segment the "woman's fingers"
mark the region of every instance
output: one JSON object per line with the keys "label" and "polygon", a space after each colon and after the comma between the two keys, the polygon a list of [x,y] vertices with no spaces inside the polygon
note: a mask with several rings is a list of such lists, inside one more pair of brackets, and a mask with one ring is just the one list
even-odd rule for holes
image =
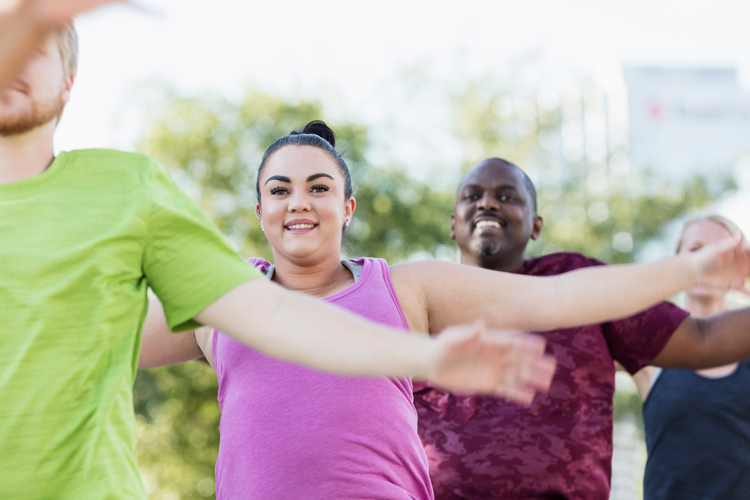
{"label": "woman's fingers", "polygon": [[545,355],[546,341],[542,336],[531,334],[521,334],[501,330],[485,329],[481,322],[470,326],[454,327],[441,334],[436,341],[440,344],[431,379],[436,384],[450,390],[491,395],[505,398],[520,404],[530,404],[537,392],[548,390],[556,367],[555,358]]}

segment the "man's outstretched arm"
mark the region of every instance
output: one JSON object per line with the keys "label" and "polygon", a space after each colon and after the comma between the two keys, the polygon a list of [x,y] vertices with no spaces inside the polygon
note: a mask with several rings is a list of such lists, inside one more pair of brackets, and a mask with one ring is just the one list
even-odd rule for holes
{"label": "man's outstretched arm", "polygon": [[704,318],[687,317],[680,325],[660,353],[651,361],[651,365],[666,368],[676,368],[699,369],[714,367],[729,364],[750,358],[750,308],[726,311]]}
{"label": "man's outstretched arm", "polygon": [[373,323],[342,309],[284,289],[272,283],[258,279],[237,286],[196,316],[197,320],[224,332],[264,354],[328,372],[357,376],[411,376],[428,380],[447,389],[496,395],[522,403],[530,403],[536,391],[548,389],[555,367],[554,359],[544,355],[545,342],[541,337],[526,334],[510,335],[506,332],[487,330],[477,326],[453,327],[435,339],[425,335],[411,335]]}
{"label": "man's outstretched arm", "polygon": [[63,26],[77,14],[104,5],[124,0],[20,0],[9,10],[0,14],[0,89],[4,88],[21,70],[26,62],[45,39],[52,33]]}

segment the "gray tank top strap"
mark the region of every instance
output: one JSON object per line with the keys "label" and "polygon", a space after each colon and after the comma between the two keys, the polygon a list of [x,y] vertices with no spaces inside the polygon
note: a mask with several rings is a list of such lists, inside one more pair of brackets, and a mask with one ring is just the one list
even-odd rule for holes
{"label": "gray tank top strap", "polygon": [[[359,263],[355,262],[351,260],[342,260],[341,264],[348,269],[352,273],[355,283],[359,280],[363,269],[363,265]],[[273,278],[275,271],[275,265],[271,264],[266,271],[265,276],[269,280]]]}
{"label": "gray tank top strap", "polygon": [[359,280],[363,270],[363,264],[358,263],[351,260],[342,260],[341,263],[350,270],[353,276],[355,283]]}

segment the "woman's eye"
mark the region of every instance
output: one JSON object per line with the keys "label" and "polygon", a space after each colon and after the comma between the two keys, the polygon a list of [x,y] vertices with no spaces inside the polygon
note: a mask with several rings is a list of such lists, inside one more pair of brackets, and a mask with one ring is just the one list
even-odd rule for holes
{"label": "woman's eye", "polygon": [[504,194],[499,196],[500,201],[505,202],[512,201],[514,198],[510,195]]}
{"label": "woman's eye", "polygon": [[287,192],[289,191],[285,188],[281,187],[275,187],[270,190],[271,195],[281,195],[289,193]]}
{"label": "woman's eye", "polygon": [[329,191],[329,187],[325,185],[319,184],[320,185],[315,185],[311,187],[311,191],[314,193],[323,193]]}
{"label": "woman's eye", "polygon": [[470,194],[466,196],[466,199],[470,201],[475,201],[479,199],[479,196],[476,194]]}

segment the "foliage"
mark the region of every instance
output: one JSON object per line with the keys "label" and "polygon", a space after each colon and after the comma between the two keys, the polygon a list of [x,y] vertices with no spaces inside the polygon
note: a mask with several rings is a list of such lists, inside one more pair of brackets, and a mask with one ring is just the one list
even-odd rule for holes
{"label": "foliage", "polygon": [[[540,212],[546,222],[542,240],[530,246],[531,255],[560,250],[578,251],[611,262],[629,262],[647,241],[659,236],[666,223],[688,210],[707,204],[732,183],[722,181],[715,186],[698,178],[682,185],[669,184],[651,175],[601,178],[600,171],[571,164],[559,175],[545,175],[553,170],[553,155],[539,146],[541,139],[559,126],[558,114],[509,101],[509,96],[480,80],[468,83],[464,93],[451,96],[466,160],[455,172],[456,185],[470,163],[484,157],[505,155],[523,167],[526,161],[533,162],[542,174],[539,189]],[[271,252],[255,217],[255,173],[262,153],[272,141],[313,119],[326,117],[321,103],[289,100],[249,89],[239,103],[211,95],[184,97],[167,88],[138,148],[167,166],[180,186],[192,195],[244,255],[271,258]],[[216,397],[216,376],[208,366],[197,361],[182,365],[139,372],[135,388],[139,462],[152,499],[194,499],[214,497],[213,471],[218,449],[219,412]],[[359,207],[349,232],[345,254],[383,257],[394,263],[416,257],[455,255],[447,232],[455,193],[415,180],[401,164],[374,165],[367,159],[371,146],[369,127],[362,123],[332,122],[339,139],[338,145],[351,167]]]}
{"label": "foliage", "polygon": [[[542,237],[530,250],[530,254],[544,254],[562,250],[583,253],[612,264],[633,262],[634,258],[647,243],[660,236],[666,224],[694,209],[707,205],[722,192],[735,187],[730,178],[719,178],[718,189],[711,189],[711,184],[701,177],[694,178],[681,185],[670,185],[664,180],[647,176],[632,175],[630,181],[641,185],[635,189],[620,185],[598,194],[577,189],[580,183],[569,181],[560,187],[547,186],[540,190],[541,214],[546,219]],[[650,182],[650,192],[643,188]]]}
{"label": "foliage", "polygon": [[139,463],[146,488],[152,500],[163,500],[212,498],[214,494],[214,465],[217,459],[219,440],[218,429],[220,414],[216,398],[217,384],[215,372],[203,363],[195,361],[188,363],[159,369],[139,371],[134,390]]}

